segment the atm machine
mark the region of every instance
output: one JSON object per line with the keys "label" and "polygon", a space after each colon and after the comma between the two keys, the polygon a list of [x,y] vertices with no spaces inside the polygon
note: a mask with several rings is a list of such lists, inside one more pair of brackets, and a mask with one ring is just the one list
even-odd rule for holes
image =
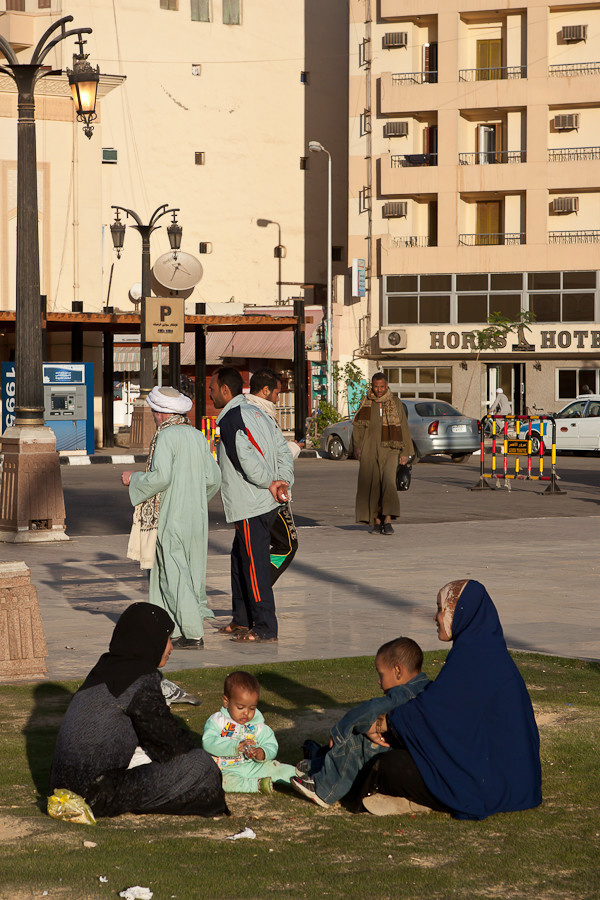
{"label": "atm machine", "polygon": [[[94,363],[44,363],[43,370],[45,425],[51,427],[56,436],[57,450],[64,452],[78,451],[83,454],[92,455],[94,451]],[[2,363],[2,424],[3,430],[14,423],[15,393],[15,363]]]}

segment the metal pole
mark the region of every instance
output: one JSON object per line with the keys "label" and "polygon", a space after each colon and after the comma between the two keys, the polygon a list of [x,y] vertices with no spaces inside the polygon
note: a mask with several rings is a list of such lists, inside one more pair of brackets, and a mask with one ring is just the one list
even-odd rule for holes
{"label": "metal pole", "polygon": [[[195,328],[195,426],[198,430],[202,430],[202,420],[206,413],[206,334],[205,327],[198,324]],[[196,315],[204,315],[206,310],[205,303],[196,303]]]}
{"label": "metal pole", "polygon": [[332,163],[331,154],[326,150],[328,157],[328,197],[327,252],[328,256],[327,263],[327,402],[332,406],[334,402],[332,362]]}
{"label": "metal pole", "polygon": [[105,330],[103,333],[103,404],[102,408],[103,442],[104,447],[114,447],[114,358],[113,354],[114,346],[114,339],[112,331]]}
{"label": "metal pole", "polygon": [[[138,225],[134,226],[139,232],[142,238],[142,270],[141,274],[142,290],[142,303],[145,308],[145,298],[151,296],[151,270],[150,247],[150,235],[153,229],[150,225],[146,226]],[[140,347],[140,399],[145,399],[152,389],[153,385],[153,359],[152,342],[141,342]],[[158,371],[161,371],[162,358],[159,358]]]}
{"label": "metal pole", "polygon": [[281,237],[281,228],[278,222],[277,224],[278,230],[278,305],[282,306],[282,275],[281,248],[282,244]]}
{"label": "metal pole", "polygon": [[303,299],[297,297],[294,301],[294,315],[297,319],[297,323],[294,328],[294,382],[295,386],[294,401],[294,424],[295,440],[299,441],[305,437],[305,426],[307,415],[307,386],[305,356],[305,326],[304,303]]}
{"label": "metal pole", "polygon": [[181,375],[181,344],[177,343],[169,343],[169,377],[171,386],[180,391]]}
{"label": "metal pole", "polygon": [[15,362],[16,398],[15,425],[44,425],[44,409],[42,367],[42,341],[40,303],[37,173],[34,85],[40,66],[36,65],[20,65],[12,68],[18,91],[17,208],[16,292]]}

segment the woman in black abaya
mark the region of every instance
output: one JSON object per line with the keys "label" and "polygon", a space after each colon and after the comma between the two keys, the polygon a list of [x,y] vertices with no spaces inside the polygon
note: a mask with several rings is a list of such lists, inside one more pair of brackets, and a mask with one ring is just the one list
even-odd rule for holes
{"label": "woman in black abaya", "polygon": [[162,608],[140,601],[126,608],[115,626],[108,653],[103,654],[71,701],[58,735],[52,767],[51,789],[64,788],[83,796],[97,817],[118,815],[124,812],[211,816],[228,813],[221,782],[221,773],[209,754],[196,747],[191,733],[182,729],[170,712],[161,690],[159,668],[166,664],[172,649],[171,639],[174,623]]}

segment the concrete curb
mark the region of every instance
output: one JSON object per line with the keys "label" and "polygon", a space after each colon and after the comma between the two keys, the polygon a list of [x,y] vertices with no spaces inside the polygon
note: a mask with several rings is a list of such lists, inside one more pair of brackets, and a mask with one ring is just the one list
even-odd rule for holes
{"label": "concrete curb", "polygon": [[[72,455],[60,455],[60,464],[67,466],[86,466],[92,464],[97,464],[130,465],[138,463],[145,463],[147,459],[147,454],[127,454],[123,453],[117,454],[110,454],[103,453],[91,455]],[[305,449],[300,452],[299,458],[304,459],[308,458],[313,459],[318,459],[322,458],[317,450],[313,449]]]}

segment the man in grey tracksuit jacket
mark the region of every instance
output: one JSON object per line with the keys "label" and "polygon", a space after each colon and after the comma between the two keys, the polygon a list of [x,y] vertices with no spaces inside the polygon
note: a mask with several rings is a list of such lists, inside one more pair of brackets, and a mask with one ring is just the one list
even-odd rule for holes
{"label": "man in grey tracksuit jacket", "polygon": [[233,619],[226,632],[231,631],[233,639],[246,643],[277,640],[278,632],[270,569],[270,532],[280,504],[287,499],[286,490],[294,481],[292,455],[282,434],[273,421],[256,407],[249,404],[241,392],[241,376],[238,394],[236,379],[227,376],[228,368],[216,371],[211,382],[211,396],[216,407],[223,409],[216,420],[220,430],[218,460],[222,476],[221,494],[227,522],[235,522],[235,535],[231,555],[231,574]]}

